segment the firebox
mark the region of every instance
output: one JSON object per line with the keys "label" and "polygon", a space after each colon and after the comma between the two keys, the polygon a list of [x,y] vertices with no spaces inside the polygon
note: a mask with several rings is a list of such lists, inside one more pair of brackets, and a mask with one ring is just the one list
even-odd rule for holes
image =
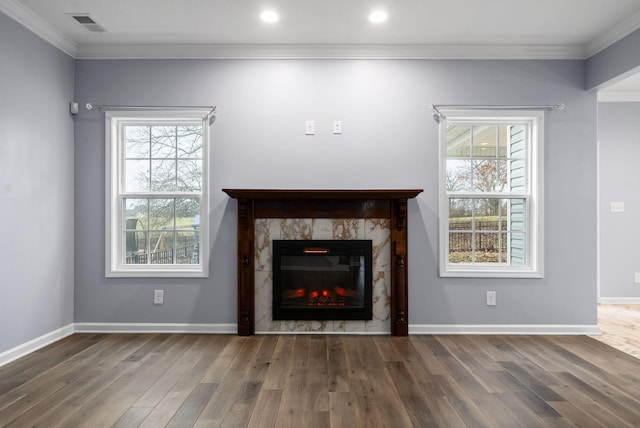
{"label": "firebox", "polygon": [[273,320],[372,320],[372,240],[273,240]]}

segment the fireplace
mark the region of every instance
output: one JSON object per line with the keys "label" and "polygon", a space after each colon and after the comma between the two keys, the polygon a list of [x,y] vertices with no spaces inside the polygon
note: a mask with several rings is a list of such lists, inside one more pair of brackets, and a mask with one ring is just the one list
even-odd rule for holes
{"label": "fireplace", "polygon": [[256,315],[255,311],[256,287],[255,256],[255,220],[260,219],[299,219],[303,218],[320,219],[343,219],[347,218],[370,219],[388,219],[390,223],[390,232],[389,245],[391,255],[390,266],[389,324],[390,333],[397,336],[406,336],[408,332],[408,268],[407,200],[416,197],[423,189],[324,190],[320,189],[228,189],[221,189],[232,198],[237,199],[237,281],[238,299],[237,314],[239,335],[247,336],[255,333]]}
{"label": "fireplace", "polygon": [[372,320],[372,240],[273,240],[273,320]]}

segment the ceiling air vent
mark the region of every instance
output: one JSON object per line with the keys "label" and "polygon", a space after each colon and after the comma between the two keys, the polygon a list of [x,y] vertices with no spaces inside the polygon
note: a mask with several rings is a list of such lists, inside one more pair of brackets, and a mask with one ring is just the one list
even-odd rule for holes
{"label": "ceiling air vent", "polygon": [[97,23],[87,14],[71,14],[71,17],[76,20],[76,21],[87,29],[92,32],[97,32],[99,33],[106,32],[105,28],[101,26]]}

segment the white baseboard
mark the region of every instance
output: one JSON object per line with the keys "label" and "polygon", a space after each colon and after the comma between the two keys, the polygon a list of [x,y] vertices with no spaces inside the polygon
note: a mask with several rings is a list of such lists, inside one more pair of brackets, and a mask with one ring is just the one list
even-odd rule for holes
{"label": "white baseboard", "polygon": [[203,334],[237,334],[237,324],[188,324],[166,323],[75,323],[75,332],[80,333],[180,333]]}
{"label": "white baseboard", "polygon": [[36,338],[18,346],[1,353],[0,354],[0,367],[51,344],[73,334],[74,332],[74,324],[70,324],[61,328]]}
{"label": "white baseboard", "polygon": [[598,303],[603,304],[640,304],[640,297],[601,297],[598,299]]}
{"label": "white baseboard", "polygon": [[602,333],[597,325],[409,325],[409,334],[424,335],[448,334],[499,335],[598,335]]}
{"label": "white baseboard", "polygon": [[[173,333],[208,334],[237,334],[237,324],[187,324],[165,323],[74,323],[39,337],[0,354],[0,367],[26,355],[75,333]],[[599,335],[600,331],[597,325],[409,325],[409,334],[416,335],[457,334],[518,335]],[[259,334],[307,334],[310,332],[259,332]],[[335,332],[338,334],[353,334],[351,333]],[[359,334],[381,334],[381,333],[364,333]],[[628,299],[624,301],[629,304]],[[640,303],[639,298],[636,303]],[[320,334],[328,334],[324,332]]]}

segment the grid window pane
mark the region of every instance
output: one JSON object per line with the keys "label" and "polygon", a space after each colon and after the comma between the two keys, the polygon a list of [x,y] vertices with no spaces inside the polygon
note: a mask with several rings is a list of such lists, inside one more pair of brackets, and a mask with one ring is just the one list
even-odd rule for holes
{"label": "grid window pane", "polygon": [[468,160],[452,159],[448,159],[446,163],[446,181],[447,191],[454,192],[471,191],[472,187],[472,161]]}
{"label": "grid window pane", "polygon": [[149,160],[143,159],[127,159],[125,162],[125,191],[130,193],[141,192],[146,192],[151,189],[150,174],[150,165]]}
{"label": "grid window pane", "polygon": [[195,264],[199,263],[199,232],[194,230],[195,231],[181,231],[176,234],[176,264]]}
{"label": "grid window pane", "polygon": [[471,132],[472,128],[471,126],[457,125],[452,125],[447,127],[446,139],[446,153],[448,159],[455,158],[469,158],[471,150]]}
{"label": "grid window pane", "polygon": [[486,126],[476,126],[472,127],[472,133],[473,137],[472,144],[472,149],[473,157],[480,158],[490,157],[495,159],[497,152],[497,145],[498,141],[497,126],[493,125]]}
{"label": "grid window pane", "polygon": [[175,198],[176,216],[176,229],[185,229],[189,230],[199,227],[199,221],[200,203],[198,199],[190,198]]}
{"label": "grid window pane", "polygon": [[174,199],[150,199],[149,222],[149,230],[173,229],[175,222],[175,203]]}
{"label": "grid window pane", "polygon": [[170,160],[157,160],[155,159],[151,161],[151,190],[155,192],[171,192],[176,190],[176,161],[172,159]]}
{"label": "grid window pane", "polygon": [[202,139],[202,131],[200,126],[178,126],[176,130],[177,134],[177,157],[184,159],[202,159],[203,140]]}
{"label": "grid window pane", "polygon": [[476,192],[500,192],[504,187],[506,175],[506,170],[500,170],[505,167],[504,162],[500,162],[495,160],[474,160],[472,163],[472,190]]}
{"label": "grid window pane", "polygon": [[524,265],[526,258],[525,250],[527,247],[526,236],[526,198],[474,198],[456,197],[449,199],[449,252],[448,257],[449,263],[489,263],[517,265]]}
{"label": "grid window pane", "polygon": [[473,259],[473,234],[470,232],[451,232],[449,235],[449,246],[448,263],[472,263]]}
{"label": "grid window pane", "polygon": [[198,160],[179,160],[177,163],[177,191],[184,191],[193,192],[202,190],[202,162]]}
{"label": "grid window pane", "polygon": [[125,156],[128,158],[150,158],[150,139],[149,126],[133,126],[131,125],[124,128],[125,134]]}
{"label": "grid window pane", "polygon": [[147,232],[138,230],[137,231],[129,230],[124,232],[124,239],[123,241],[125,246],[123,255],[125,264],[147,264],[147,250],[146,252],[147,245]]}
{"label": "grid window pane", "polygon": [[172,158],[176,157],[176,126],[153,126],[151,129],[151,157],[155,159]]}
{"label": "grid window pane", "polygon": [[123,251],[125,264],[198,264],[200,259],[200,224],[199,220],[200,202],[199,198],[124,198]]}

